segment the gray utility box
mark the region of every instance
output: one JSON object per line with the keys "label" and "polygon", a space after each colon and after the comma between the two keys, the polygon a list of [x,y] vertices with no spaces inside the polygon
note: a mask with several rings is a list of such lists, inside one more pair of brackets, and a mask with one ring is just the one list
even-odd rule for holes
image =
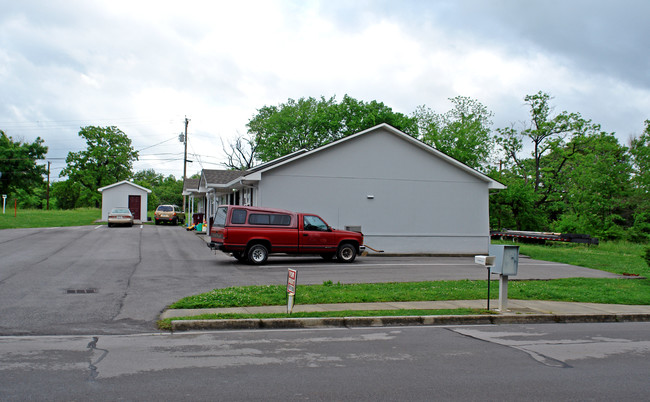
{"label": "gray utility box", "polygon": [[495,262],[491,269],[491,273],[498,273],[504,275],[517,275],[519,254],[519,246],[511,245],[489,245],[489,256],[495,256]]}

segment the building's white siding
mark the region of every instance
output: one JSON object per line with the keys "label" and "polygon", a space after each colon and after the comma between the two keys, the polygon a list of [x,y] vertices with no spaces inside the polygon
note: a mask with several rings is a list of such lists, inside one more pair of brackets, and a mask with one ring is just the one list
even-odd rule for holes
{"label": "building's white siding", "polygon": [[348,225],[361,226],[367,244],[374,248],[396,253],[475,254],[487,252],[489,241],[488,183],[464,171],[444,160],[384,130],[358,137],[263,173],[256,199],[258,205],[319,214],[333,227],[342,229]]}

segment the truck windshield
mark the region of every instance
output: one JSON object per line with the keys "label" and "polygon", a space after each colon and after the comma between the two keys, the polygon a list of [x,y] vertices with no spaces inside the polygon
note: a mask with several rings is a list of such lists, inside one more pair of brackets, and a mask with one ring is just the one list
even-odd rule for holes
{"label": "truck windshield", "polygon": [[214,220],[214,226],[225,227],[226,219],[228,208],[226,207],[219,207],[216,212]]}

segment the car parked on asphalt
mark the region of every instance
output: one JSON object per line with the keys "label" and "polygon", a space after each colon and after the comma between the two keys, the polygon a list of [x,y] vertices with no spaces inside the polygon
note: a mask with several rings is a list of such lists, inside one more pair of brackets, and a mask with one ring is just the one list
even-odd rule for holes
{"label": "car parked on asphalt", "polygon": [[125,207],[112,208],[108,215],[107,223],[108,227],[116,226],[117,225],[121,225],[132,226],[134,221],[133,215],[129,209]]}
{"label": "car parked on asphalt", "polygon": [[154,214],[154,222],[157,226],[161,223],[170,223],[176,225],[179,223],[185,223],[185,215],[180,209],[177,205],[159,205],[156,210]]}

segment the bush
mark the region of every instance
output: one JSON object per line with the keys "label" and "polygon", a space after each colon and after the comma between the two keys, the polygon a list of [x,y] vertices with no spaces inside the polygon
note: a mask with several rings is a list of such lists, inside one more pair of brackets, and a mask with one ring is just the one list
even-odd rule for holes
{"label": "bush", "polygon": [[645,253],[644,258],[649,267],[650,267],[650,247],[649,247],[645,249]]}

